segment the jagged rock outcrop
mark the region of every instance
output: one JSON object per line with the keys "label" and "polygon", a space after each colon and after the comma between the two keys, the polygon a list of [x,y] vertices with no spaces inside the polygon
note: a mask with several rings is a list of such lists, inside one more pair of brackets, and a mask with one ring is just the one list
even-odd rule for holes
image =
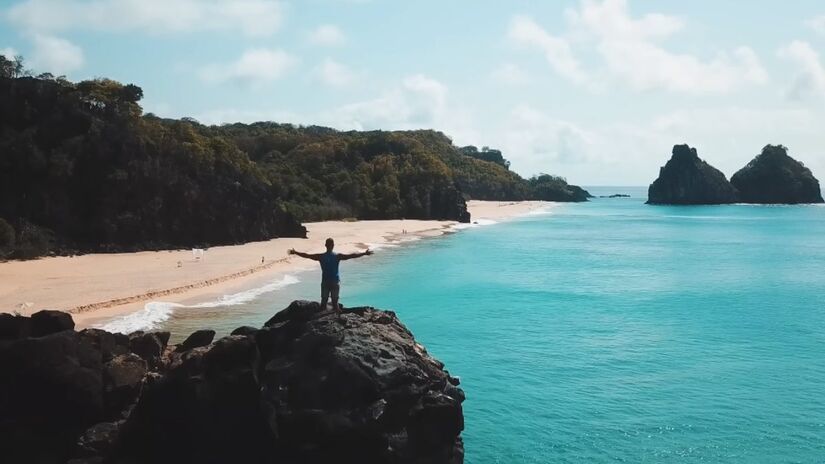
{"label": "jagged rock outcrop", "polygon": [[181,352],[186,351],[211,344],[216,333],[214,330],[206,329],[198,330],[189,335],[185,340],[176,347],[176,351]]}
{"label": "jagged rock outcrop", "polygon": [[787,148],[781,145],[766,145],[760,155],[756,156],[749,164],[734,174],[731,178],[731,182],[739,191],[741,201],[747,203],[772,204],[824,203],[819,182],[813,175],[811,171],[800,162],[790,157],[787,153]]}
{"label": "jagged rock outcrop", "polygon": [[0,318],[3,334],[0,343],[0,444],[3,462],[224,463],[301,463],[306,462],[463,463],[463,392],[441,363],[429,356],[393,313],[369,308],[352,308],[341,314],[321,310],[317,303],[294,302],[257,330],[248,327],[200,347],[212,334],[200,331],[186,350],[168,344],[168,332],[135,333],[128,337],[99,330],[62,330],[39,337],[27,336],[22,319]]}
{"label": "jagged rock outcrop", "polygon": [[738,201],[738,195],[736,190],[723,173],[699,158],[695,148],[691,148],[687,145],[674,145],[672,152],[672,156],[665,166],[661,168],[659,176],[649,188],[647,204],[656,204],[693,205],[706,204],[723,204],[734,203]]}

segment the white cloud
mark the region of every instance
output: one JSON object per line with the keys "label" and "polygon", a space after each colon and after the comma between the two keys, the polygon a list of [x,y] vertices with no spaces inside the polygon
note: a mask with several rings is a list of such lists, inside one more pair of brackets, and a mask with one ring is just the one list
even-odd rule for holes
{"label": "white cloud", "polygon": [[345,87],[352,84],[357,78],[356,74],[348,67],[330,58],[326,58],[316,69],[316,74],[323,83],[332,87]]}
{"label": "white cloud", "polygon": [[8,59],[13,59],[16,55],[17,57],[18,53],[14,48],[10,47],[6,47],[1,49],[0,50],[0,55],[4,56]]}
{"label": "white cloud", "polygon": [[64,74],[75,70],[81,67],[84,62],[84,54],[82,49],[76,45],[65,39],[46,35],[37,34],[33,36],[33,49],[31,59],[32,66],[36,68],[38,72],[50,72],[54,74]]}
{"label": "white cloud", "polygon": [[340,46],[346,42],[346,37],[342,31],[336,25],[325,24],[327,25],[320,25],[309,34],[309,42],[321,46]]}
{"label": "white cloud", "polygon": [[820,15],[805,21],[805,25],[811,29],[818,34],[825,35],[825,15]]}
{"label": "white cloud", "polygon": [[259,85],[278,79],[295,66],[297,60],[283,50],[275,49],[256,48],[245,51],[237,60],[229,63],[218,63],[207,65],[200,70],[200,77],[207,82],[219,83],[229,81],[234,81],[246,84]]}
{"label": "white cloud", "polygon": [[321,118],[337,128],[363,130],[386,128],[406,129],[411,128],[434,127],[434,122],[440,119],[446,109],[447,87],[438,81],[420,74],[405,78],[401,86],[393,89],[374,99],[344,105],[327,112]]}
{"label": "white cloud", "polygon": [[801,99],[811,96],[825,96],[825,68],[821,62],[819,54],[813,48],[809,43],[797,40],[784,47],[779,50],[779,56],[795,63],[799,69],[790,87],[786,93],[789,98],[794,99]]}
{"label": "white cloud", "polygon": [[825,175],[825,158],[820,155],[825,140],[819,125],[824,113],[814,108],[771,108],[732,106],[679,109],[650,118],[592,124],[564,119],[527,104],[516,105],[486,127],[478,127],[472,117],[478,114],[452,105],[449,89],[442,83],[422,74],[409,77],[376,98],[310,114],[297,114],[277,109],[267,110],[218,109],[195,115],[201,122],[216,124],[239,121],[248,122],[267,120],[300,124],[324,124],[341,130],[404,129],[432,128],[443,131],[458,144],[488,145],[500,149],[512,163],[512,169],[526,176],[543,172],[566,176],[571,183],[595,185],[647,185],[657,176],[658,170],[669,158],[673,144],[686,143],[697,148],[700,156],[730,176],[754,157],[766,143],[781,143],[790,147],[792,155],[810,167],[816,175]]}
{"label": "white cloud", "polygon": [[534,174],[541,172],[551,172],[553,167],[563,164],[571,164],[584,163],[589,159],[596,136],[572,123],[551,117],[528,105],[518,105],[509,114],[503,127],[503,132],[499,137],[501,147],[514,163]]}
{"label": "white cloud", "polygon": [[510,63],[503,63],[493,70],[491,74],[492,79],[503,84],[515,86],[522,85],[529,82],[531,78],[527,72],[517,65]]}
{"label": "white cloud", "polygon": [[435,129],[443,132],[462,144],[473,143],[479,139],[471,123],[472,113],[450,105],[449,92],[447,86],[437,80],[422,74],[415,74],[407,77],[397,84],[379,93],[377,97],[326,109],[315,113],[292,113],[280,109],[264,110],[255,110],[227,108],[213,110],[194,115],[199,121],[211,124],[218,124],[239,121],[249,122],[267,120],[297,124],[321,124],[341,130],[377,130]]}
{"label": "white cloud", "polygon": [[708,107],[675,110],[646,119],[596,124],[585,124],[559,119],[528,105],[518,105],[509,112],[501,123],[483,134],[484,140],[476,141],[500,148],[512,163],[512,168],[524,175],[546,172],[566,176],[572,182],[586,182],[595,185],[614,185],[618,183],[648,185],[656,176],[659,168],[669,159],[672,145],[684,142],[697,148],[699,155],[729,176],[746,164],[768,143],[781,143],[790,147],[793,156],[803,162],[820,175],[825,175],[825,157],[821,157],[821,146],[825,141],[820,126],[823,112],[808,108],[769,108],[736,106]]}
{"label": "white cloud", "polygon": [[378,129],[393,130],[416,129],[434,129],[446,133],[459,143],[471,143],[479,139],[472,121],[472,112],[451,103],[447,86],[439,81],[423,74],[416,74],[404,78],[400,84],[384,91],[376,98],[344,105],[321,112],[310,119],[341,130],[371,130]]}
{"label": "white cloud", "polygon": [[[227,108],[225,109],[215,109],[202,112],[194,116],[196,120],[207,125],[217,125],[236,122],[249,123],[264,121],[270,121],[282,123],[305,124],[316,124],[318,121],[304,120],[301,115],[290,111],[273,109],[274,110],[255,110]],[[176,115],[173,117],[182,117],[187,115]]]}
{"label": "white cloud", "polygon": [[[659,14],[647,14],[638,19],[630,16],[626,0],[582,0],[579,9],[568,9],[565,14],[569,30],[566,36],[553,36],[530,18],[518,16],[511,21],[509,36],[515,42],[539,48],[555,71],[569,80],[596,89],[603,83],[596,77],[604,75],[637,91],[660,90],[692,94],[725,93],[739,89],[744,84],[761,84],[767,82],[768,77],[755,52],[747,47],[739,47],[729,52],[720,52],[707,61],[689,54],[669,51],[660,42],[685,28],[684,21],[675,17]],[[588,52],[594,52],[601,58],[601,67],[586,72],[574,52],[574,44]]]}
{"label": "white cloud", "polygon": [[8,9],[6,16],[12,22],[32,32],[50,33],[58,31],[77,30],[86,31],[91,30],[120,32],[143,31],[154,33],[180,33],[200,31],[223,31],[239,33],[250,36],[267,36],[277,31],[283,20],[283,9],[280,1],[266,0],[26,0]]}
{"label": "white cloud", "polygon": [[683,19],[655,13],[646,15],[638,19],[631,18],[628,9],[627,0],[605,0],[601,2],[592,0],[582,0],[580,10],[569,9],[565,11],[565,16],[572,27],[600,37],[626,41],[636,41],[660,38],[666,38],[683,29],[685,25]]}
{"label": "white cloud", "polygon": [[509,29],[509,37],[517,43],[536,47],[542,50],[547,60],[556,72],[574,82],[583,83],[589,78],[582,69],[580,64],[574,56],[569,42],[565,39],[549,34],[534,21],[526,16],[516,16],[511,21]]}

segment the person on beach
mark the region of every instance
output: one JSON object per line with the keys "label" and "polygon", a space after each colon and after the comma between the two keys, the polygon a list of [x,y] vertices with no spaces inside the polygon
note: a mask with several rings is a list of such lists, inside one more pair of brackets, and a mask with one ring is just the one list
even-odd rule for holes
{"label": "person on beach", "polygon": [[322,309],[326,309],[329,297],[331,296],[333,310],[337,312],[340,311],[338,303],[340,291],[339,265],[340,261],[347,260],[372,255],[372,251],[368,249],[360,253],[343,254],[333,252],[334,242],[333,238],[328,238],[325,243],[326,249],[326,253],[313,254],[305,253],[290,249],[287,253],[304,258],[314,260],[319,262],[322,270],[321,295],[321,305]]}

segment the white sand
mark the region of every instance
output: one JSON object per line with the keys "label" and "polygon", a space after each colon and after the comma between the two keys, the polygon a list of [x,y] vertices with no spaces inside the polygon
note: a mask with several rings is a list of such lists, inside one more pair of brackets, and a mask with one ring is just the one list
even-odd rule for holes
{"label": "white sand", "polygon": [[[166,302],[199,301],[208,296],[242,288],[262,279],[287,272],[315,268],[317,263],[286,254],[291,247],[308,252],[322,252],[325,239],[332,236],[336,242],[336,252],[360,251],[372,246],[380,251],[380,245],[415,237],[440,235],[451,230],[456,223],[448,221],[388,220],[347,222],[335,221],[306,224],[309,239],[282,238],[233,246],[221,246],[208,249],[200,259],[195,259],[191,250],[84,255],[73,257],[53,257],[27,261],[0,262],[0,312],[18,311],[25,316],[44,308],[70,311],[79,327],[84,327],[106,319],[142,309],[145,303],[162,297]],[[472,201],[467,205],[474,221],[486,220],[498,221],[526,214],[533,210],[550,208],[551,202],[492,202]]]}

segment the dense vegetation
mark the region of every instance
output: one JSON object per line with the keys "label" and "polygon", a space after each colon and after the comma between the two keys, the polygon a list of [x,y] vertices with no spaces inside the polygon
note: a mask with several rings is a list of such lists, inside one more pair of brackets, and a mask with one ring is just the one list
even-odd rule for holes
{"label": "dense vegetation", "polygon": [[280,186],[279,195],[302,220],[319,220],[352,217],[368,219],[389,218],[438,218],[461,219],[465,208],[463,198],[486,200],[516,200],[539,199],[554,201],[586,201],[589,195],[578,187],[569,186],[563,178],[545,175],[526,180],[508,169],[509,164],[497,150],[478,153],[498,153],[499,160],[489,161],[466,155],[467,147],[458,149],[444,133],[430,130],[346,132],[316,126],[298,127],[288,124],[262,122],[207,127],[198,125],[198,130],[205,135],[225,138],[240,148],[265,171],[272,184]]}
{"label": "dense vegetation", "polygon": [[22,59],[8,60],[0,55],[0,257],[31,257],[53,252],[125,250],[217,245],[267,239],[278,236],[305,236],[305,229],[297,222],[352,217],[367,219],[402,218],[469,220],[465,199],[585,201],[589,194],[561,178],[545,175],[526,180],[509,170],[509,164],[498,150],[455,147],[446,135],[432,130],[406,131],[343,132],[316,126],[303,127],[269,122],[205,126],[192,119],[170,120],[143,113],[138,103],[144,94],[139,87],[102,78],[76,83],[46,73],[33,78],[22,66]]}
{"label": "dense vegetation", "polygon": [[73,84],[66,81],[25,76],[16,78],[0,77],[0,219],[0,235],[14,235],[14,240],[0,238],[0,253],[22,258],[41,255],[53,250],[118,250],[233,243],[282,236],[305,236],[305,231],[273,194],[273,188],[263,171],[232,143],[218,137],[204,137],[184,121],[163,121],[142,115],[137,103],[143,94],[139,87],[102,79]]}

